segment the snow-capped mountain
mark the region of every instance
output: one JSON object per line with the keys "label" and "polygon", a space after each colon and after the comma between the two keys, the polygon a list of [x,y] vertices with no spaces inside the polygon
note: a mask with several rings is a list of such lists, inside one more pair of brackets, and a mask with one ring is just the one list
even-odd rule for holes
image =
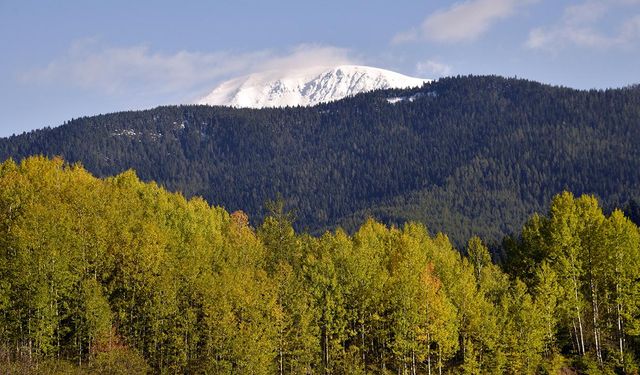
{"label": "snow-capped mountain", "polygon": [[367,66],[345,65],[334,67],[319,67],[300,69],[292,71],[269,71],[257,73],[227,81],[221,84],[196,103],[200,104],[258,108],[266,107],[307,106],[337,100],[360,93],[379,89],[416,87],[432,80],[406,76],[395,72]]}

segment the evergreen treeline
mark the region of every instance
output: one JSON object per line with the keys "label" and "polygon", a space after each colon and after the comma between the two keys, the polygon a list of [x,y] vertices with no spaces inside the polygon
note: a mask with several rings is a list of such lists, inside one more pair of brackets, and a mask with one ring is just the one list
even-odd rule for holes
{"label": "evergreen treeline", "polygon": [[532,216],[519,235],[508,241],[507,273],[492,262],[488,250],[477,237],[470,239],[462,256],[443,233],[432,236],[422,224],[408,223],[399,229],[368,220],[352,236],[339,229],[316,237],[295,232],[281,201],[270,204],[270,213],[255,230],[241,211],[230,214],[197,198],[190,200],[138,179],[132,171],[105,180],[94,178],[80,166],[34,156],[17,164],[10,160],[0,165],[0,367],[11,373],[103,373],[314,374],[557,373],[573,368],[585,373],[637,373],[640,350],[640,231],[619,210],[606,217],[593,196],[557,195],[546,216]]}
{"label": "evergreen treeline", "polygon": [[[552,197],[563,190],[598,195],[606,209],[622,206],[630,197],[640,197],[640,87],[599,91],[580,91],[521,80],[496,77],[460,77],[442,79],[419,89],[378,91],[311,108],[264,109],[260,110],[199,106],[162,107],[146,111],[116,113],[73,120],[62,126],[0,140],[0,161],[12,156],[16,161],[31,155],[63,156],[69,162],[79,161],[96,176],[111,176],[133,167],[144,181],[153,180],[172,191],[179,191],[188,197],[197,195],[231,210],[247,211],[254,225],[262,221],[264,202],[280,194],[297,211],[296,229],[318,234],[339,224],[351,233],[370,215],[387,224],[401,224],[407,220],[420,221],[432,229],[449,233],[456,244],[461,245],[474,234],[495,241],[518,230],[532,213],[546,210]],[[388,104],[390,97],[410,97],[414,99]]]}

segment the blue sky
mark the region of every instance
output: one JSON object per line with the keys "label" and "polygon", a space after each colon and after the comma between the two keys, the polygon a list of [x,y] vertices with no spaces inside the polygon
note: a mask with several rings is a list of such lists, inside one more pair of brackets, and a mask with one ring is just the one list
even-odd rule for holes
{"label": "blue sky", "polygon": [[464,74],[492,74],[521,77],[580,89],[619,87],[640,82],[640,0],[469,0],[455,1],[375,0],[309,1],[291,0],[143,1],[66,1],[0,0],[0,114],[0,137],[47,126],[56,126],[71,118],[123,110],[149,108],[164,104],[190,103],[205,94],[223,80],[266,69],[349,63],[371,65],[425,78]]}

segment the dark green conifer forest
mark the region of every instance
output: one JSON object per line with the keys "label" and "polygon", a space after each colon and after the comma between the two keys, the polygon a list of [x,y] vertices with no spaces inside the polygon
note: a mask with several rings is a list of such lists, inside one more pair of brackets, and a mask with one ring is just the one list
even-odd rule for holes
{"label": "dark green conifer forest", "polygon": [[556,194],[547,211],[531,216],[518,233],[505,241],[505,262],[495,265],[482,239],[473,237],[457,251],[446,234],[432,232],[416,221],[390,227],[370,218],[351,234],[339,229],[314,236],[293,230],[294,217],[281,200],[267,204],[268,213],[259,225],[252,226],[246,213],[213,207],[201,198],[186,199],[153,183],[142,182],[132,170],[100,180],[78,165],[65,163],[60,158],[29,157],[18,163],[10,159],[0,165],[0,367],[6,373],[141,374],[145,373],[260,374],[531,374],[536,373],[637,374],[640,354],[640,229],[619,210],[605,214],[594,195]]}
{"label": "dark green conifer forest", "polygon": [[[186,197],[200,196],[231,211],[244,210],[254,226],[260,224],[265,216],[264,203],[280,195],[296,213],[295,229],[319,235],[338,226],[353,234],[368,217],[400,226],[407,221],[421,222],[434,231],[445,231],[459,248],[475,234],[492,244],[500,242],[504,236],[516,233],[532,213],[546,211],[553,196],[565,190],[578,194],[595,194],[607,212],[640,195],[640,87],[584,91],[552,86],[524,80],[491,76],[444,78],[418,89],[377,91],[318,106],[253,110],[202,106],[176,106],[79,118],[57,128],[36,131],[0,140],[0,160],[19,160],[32,155],[61,156],[70,163],[79,162],[97,177],[108,177],[134,168],[143,181],[154,181],[169,190],[182,192]],[[390,104],[388,98],[414,98]]]}

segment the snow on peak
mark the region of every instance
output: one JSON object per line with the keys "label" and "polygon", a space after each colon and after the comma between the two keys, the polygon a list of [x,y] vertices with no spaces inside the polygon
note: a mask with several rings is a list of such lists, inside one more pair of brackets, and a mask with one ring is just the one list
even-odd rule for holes
{"label": "snow on peak", "polygon": [[257,73],[223,82],[206,96],[198,101],[197,104],[260,108],[264,107],[305,106],[310,106],[325,102],[337,100],[360,93],[379,89],[416,87],[432,80],[406,76],[398,73],[382,69],[364,66],[348,65],[333,67],[321,66],[284,72],[280,71],[269,71]]}

